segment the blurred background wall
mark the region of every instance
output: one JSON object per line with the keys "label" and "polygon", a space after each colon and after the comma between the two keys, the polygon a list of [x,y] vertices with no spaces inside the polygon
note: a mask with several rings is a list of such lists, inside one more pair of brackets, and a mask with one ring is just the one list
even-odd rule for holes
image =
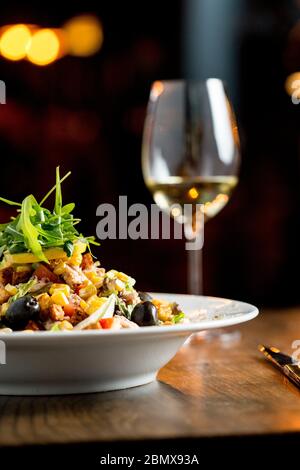
{"label": "blurred background wall", "polygon": [[[151,82],[156,79],[219,77],[225,81],[234,103],[240,129],[242,156],[240,183],[227,207],[206,225],[204,256],[205,293],[243,299],[266,305],[282,305],[300,302],[298,283],[300,216],[299,119],[300,107],[292,103],[286,80],[294,73],[300,71],[300,2],[295,0],[188,0],[126,2],[112,0],[100,2],[65,2],[55,3],[12,2],[1,7],[1,26],[23,23],[50,28],[59,28],[76,15],[91,14],[101,22],[104,41],[98,51],[86,57],[67,55],[44,66],[36,65],[27,60],[13,61],[0,55],[0,79],[5,81],[7,89],[7,105],[0,105],[1,196],[18,200],[30,192],[42,196],[53,183],[55,166],[59,164],[64,172],[72,169],[72,176],[64,185],[64,200],[77,202],[77,214],[82,218],[82,232],[94,235],[97,221],[96,208],[102,202],[117,202],[119,195],[128,195],[130,202],[152,203],[152,198],[145,187],[140,169],[141,141],[145,113]],[[138,278],[140,289],[182,292],[186,290],[186,260],[183,241],[109,240],[94,251],[104,266],[118,267]],[[1,204],[0,216],[3,223],[12,212]]]}

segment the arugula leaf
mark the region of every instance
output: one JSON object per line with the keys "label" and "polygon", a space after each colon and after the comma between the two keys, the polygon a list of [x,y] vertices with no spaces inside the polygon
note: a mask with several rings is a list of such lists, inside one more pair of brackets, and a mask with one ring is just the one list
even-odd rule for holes
{"label": "arugula leaf", "polygon": [[[81,220],[74,217],[72,212],[75,207],[75,203],[70,203],[62,206],[62,197],[61,184],[72,172],[68,172],[64,177],[60,178],[59,166],[56,169],[56,183],[44,197],[39,204],[34,196],[30,195],[25,198],[22,203],[14,202],[0,197],[0,201],[7,203],[7,204],[20,206],[17,216],[13,218],[8,223],[0,224],[0,260],[6,252],[13,253],[27,252],[28,251],[34,253],[40,261],[48,262],[43,252],[43,249],[54,247],[60,247],[64,249],[69,257],[73,249],[73,244],[77,241],[81,241],[87,244],[87,247],[90,252],[90,244],[101,245],[92,237],[84,237],[75,227]],[[55,190],[55,202],[53,212],[43,206],[43,204],[53,192]]]}
{"label": "arugula leaf", "polygon": [[69,214],[74,210],[75,206],[75,204],[74,203],[70,203],[62,207],[62,214],[64,215]]}
{"label": "arugula leaf", "polygon": [[22,230],[26,247],[30,251],[38,257],[38,259],[42,260],[48,263],[48,260],[43,253],[41,245],[38,239],[39,234],[37,228],[32,224],[31,220],[31,216],[35,214],[34,207],[37,203],[33,195],[29,195],[23,200],[22,205],[21,211],[20,218],[17,225],[17,229]]}
{"label": "arugula leaf", "polygon": [[14,296],[10,297],[8,302],[11,303],[20,298],[26,295],[37,282],[38,282],[36,277],[31,277],[27,283],[22,283],[16,286],[18,290],[18,291]]}
{"label": "arugula leaf", "polygon": [[0,201],[4,202],[9,205],[14,205],[21,206],[21,203],[19,203],[6,199],[2,197],[0,197]]}
{"label": "arugula leaf", "polygon": [[[57,184],[55,184],[44,197],[41,201],[39,205],[42,206],[44,203],[52,193],[52,192],[56,190]],[[71,173],[71,171],[69,171],[60,181],[61,184],[65,179],[69,177]],[[57,168],[59,168],[58,166]]]}
{"label": "arugula leaf", "polygon": [[61,215],[62,203],[62,198],[61,187],[60,178],[59,165],[56,169],[56,185],[55,202],[55,206],[54,211],[57,215]]}

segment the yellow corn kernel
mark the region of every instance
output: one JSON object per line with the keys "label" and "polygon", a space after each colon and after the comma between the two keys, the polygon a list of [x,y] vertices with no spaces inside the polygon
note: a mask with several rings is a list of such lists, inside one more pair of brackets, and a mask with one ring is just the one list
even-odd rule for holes
{"label": "yellow corn kernel", "polygon": [[40,309],[44,311],[48,309],[50,305],[50,297],[47,293],[43,293],[36,297],[38,301],[40,308]]}
{"label": "yellow corn kernel", "polygon": [[83,254],[86,250],[86,244],[82,242],[78,241],[74,244],[73,252],[69,259],[69,263],[74,266],[80,266],[80,265],[82,261],[82,252]]}
{"label": "yellow corn kernel", "polygon": [[102,276],[97,275],[97,273],[93,271],[86,271],[85,274],[88,279],[95,285],[97,289],[101,287],[103,283],[104,277],[105,276],[100,277]]}
{"label": "yellow corn kernel", "polygon": [[162,322],[171,321],[172,319],[172,305],[166,301],[155,299],[154,298],[151,302],[156,306],[158,314],[158,319],[162,321]]}
{"label": "yellow corn kernel", "polygon": [[107,298],[100,298],[96,295],[94,295],[90,297],[87,302],[87,307],[85,311],[88,315],[90,315],[100,308],[107,300]]}
{"label": "yellow corn kernel", "polygon": [[70,295],[70,286],[66,284],[53,283],[50,288],[49,292],[52,294],[56,292],[63,292],[68,298]]}
{"label": "yellow corn kernel", "polygon": [[15,271],[19,273],[22,272],[27,272],[31,271],[31,267],[27,265],[20,265],[15,267]]}
{"label": "yellow corn kernel", "polygon": [[14,286],[10,284],[6,284],[5,287],[6,292],[12,296],[16,294],[18,291],[18,289]]}
{"label": "yellow corn kernel", "polygon": [[85,252],[87,248],[87,244],[81,241],[76,241],[75,245],[74,243],[74,248],[76,248],[77,249],[79,253],[83,253]]}
{"label": "yellow corn kernel", "polygon": [[71,257],[69,259],[69,264],[73,266],[80,266],[82,261],[82,255],[79,253],[73,253]]}
{"label": "yellow corn kernel", "polygon": [[10,303],[6,302],[5,303],[4,302],[0,308],[1,309],[0,312],[0,316],[4,316],[5,315],[7,310],[9,306],[9,304]]}
{"label": "yellow corn kernel", "polygon": [[64,331],[67,330],[71,330],[73,329],[73,325],[68,321],[66,320],[62,320],[64,321],[60,322],[59,329]]}
{"label": "yellow corn kernel", "polygon": [[135,279],[128,275],[122,272],[118,272],[116,277],[125,283],[127,283],[132,286],[136,283]]}
{"label": "yellow corn kernel", "polygon": [[79,296],[85,300],[92,296],[93,295],[97,294],[97,290],[95,286],[95,285],[90,282],[90,283],[83,287],[79,290]]}
{"label": "yellow corn kernel", "polygon": [[152,299],[151,302],[158,308],[163,305],[168,305],[168,302],[157,299]]}
{"label": "yellow corn kernel", "polygon": [[126,283],[129,279],[130,277],[124,273],[122,272],[118,272],[117,276],[118,278],[119,279],[124,282]]}
{"label": "yellow corn kernel", "polygon": [[172,319],[172,311],[171,307],[169,308],[162,307],[158,309],[158,319],[164,322],[168,321]]}
{"label": "yellow corn kernel", "polygon": [[115,287],[118,292],[122,291],[125,287],[125,283],[122,281],[118,279],[115,282]]}
{"label": "yellow corn kernel", "polygon": [[69,304],[69,302],[67,296],[61,291],[56,291],[52,294],[51,299],[51,303],[59,305],[63,307],[64,306]]}
{"label": "yellow corn kernel", "polygon": [[79,304],[81,308],[82,308],[85,312],[88,307],[88,305],[86,301],[82,299],[81,298],[80,304]]}
{"label": "yellow corn kernel", "polygon": [[64,321],[59,321],[54,323],[51,328],[51,331],[66,331],[71,330],[73,329],[73,325],[68,321],[66,320],[62,320]]}
{"label": "yellow corn kernel", "polygon": [[55,275],[60,276],[65,270],[65,262],[61,260],[59,260],[56,266],[55,266],[53,270],[54,274],[57,274]]}
{"label": "yellow corn kernel", "polygon": [[79,251],[76,245],[75,244],[73,251],[73,252],[69,259],[69,264],[73,266],[80,266],[80,265],[82,261],[82,255]]}

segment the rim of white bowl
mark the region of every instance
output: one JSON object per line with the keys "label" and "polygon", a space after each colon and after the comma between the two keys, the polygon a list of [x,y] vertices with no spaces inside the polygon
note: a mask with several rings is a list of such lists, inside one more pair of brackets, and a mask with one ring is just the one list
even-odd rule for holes
{"label": "rim of white bowl", "polygon": [[156,335],[178,334],[182,335],[205,330],[232,326],[252,320],[259,314],[258,308],[248,303],[230,299],[208,296],[202,296],[183,294],[161,293],[150,293],[150,295],[174,298],[182,297],[220,301],[233,302],[239,304],[247,310],[246,312],[238,313],[226,316],[222,318],[209,319],[205,319],[195,322],[162,326],[149,326],[131,329],[113,330],[102,330],[62,331],[58,332],[40,331],[31,333],[22,331],[18,332],[0,333],[0,340],[16,341],[20,339],[31,342],[43,338],[43,341],[49,341],[60,338],[65,341],[67,337],[71,342],[73,338],[91,338],[118,337]]}

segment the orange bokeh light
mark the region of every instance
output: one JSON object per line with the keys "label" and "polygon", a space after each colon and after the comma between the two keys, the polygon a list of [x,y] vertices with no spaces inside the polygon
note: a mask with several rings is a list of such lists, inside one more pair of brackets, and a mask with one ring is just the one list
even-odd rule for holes
{"label": "orange bokeh light", "polygon": [[31,32],[28,26],[21,24],[17,24],[8,27],[5,29],[1,37],[0,44],[0,51],[2,56],[10,60],[17,61],[22,59],[26,57],[27,52],[31,39]]}
{"label": "orange bokeh light", "polygon": [[192,199],[197,199],[199,195],[199,193],[195,187],[192,187],[188,192],[189,197]]}
{"label": "orange bokeh light", "polygon": [[71,55],[83,57],[93,55],[101,48],[103,41],[103,31],[102,26],[98,18],[93,15],[79,15],[66,22],[63,28],[65,34],[68,51]]}
{"label": "orange bokeh light", "polygon": [[41,29],[34,33],[29,44],[27,52],[27,57],[29,61],[36,65],[43,66],[47,65],[55,61],[59,57],[60,49],[60,41],[58,35],[54,30],[45,28],[47,29]]}
{"label": "orange bokeh light", "polygon": [[296,94],[299,99],[300,97],[300,72],[294,72],[288,76],[285,82],[285,89],[287,93],[291,96],[294,94]]}

